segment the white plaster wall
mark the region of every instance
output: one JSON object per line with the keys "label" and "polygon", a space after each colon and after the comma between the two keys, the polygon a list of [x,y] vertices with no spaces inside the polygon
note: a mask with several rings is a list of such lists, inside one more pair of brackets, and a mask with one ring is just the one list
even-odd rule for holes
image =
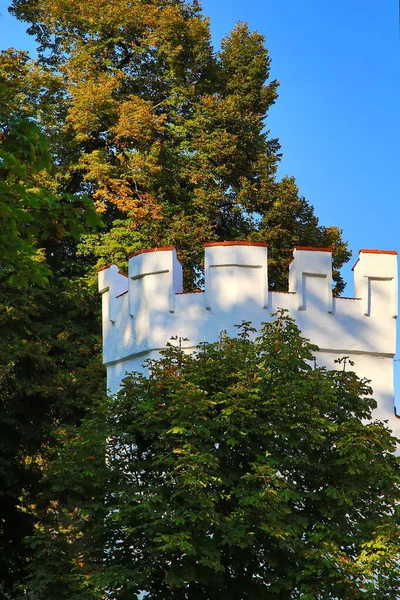
{"label": "white plaster wall", "polygon": [[289,269],[289,292],[268,292],[268,250],[266,244],[248,244],[243,241],[205,245],[205,292],[182,294],[182,270],[174,248],[146,250],[130,258],[128,279],[113,265],[99,273],[99,288],[103,296],[103,340],[104,362],[107,367],[107,383],[110,393],[116,393],[127,372],[141,371],[145,359],[155,357],[174,335],[189,339],[182,346],[189,351],[202,341],[216,342],[222,329],[235,336],[235,325],[243,320],[250,321],[257,327],[279,308],[287,308],[304,335],[320,348],[318,362],[334,369],[334,359],[348,354],[355,363],[354,369],[359,376],[371,379],[378,406],[376,416],[387,421],[394,433],[400,437],[400,420],[396,418],[394,408],[393,363],[396,343],[397,289],[397,252],[362,250],[354,269],[356,299],[332,297],[332,262],[330,249],[296,248]]}

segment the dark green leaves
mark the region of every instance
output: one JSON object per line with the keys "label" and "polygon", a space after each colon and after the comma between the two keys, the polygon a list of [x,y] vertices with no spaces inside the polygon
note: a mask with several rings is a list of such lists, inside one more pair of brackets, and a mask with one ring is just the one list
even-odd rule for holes
{"label": "dark green leaves", "polygon": [[78,240],[89,226],[98,227],[100,221],[89,198],[84,196],[77,198],[67,194],[61,197],[45,187],[40,183],[43,170],[50,168],[51,160],[47,141],[36,124],[26,119],[19,119],[9,122],[0,134],[0,224],[2,232],[0,238],[0,279],[7,280],[9,284],[20,288],[27,287],[32,283],[42,286],[47,284],[50,270],[47,264],[44,246],[49,238],[59,239],[68,235]]}
{"label": "dark green leaves", "polygon": [[[148,362],[149,375],[134,374],[108,406],[107,447],[108,476],[99,466],[98,479],[104,487],[105,523],[97,523],[104,535],[105,553],[89,578],[91,587],[104,585],[117,600],[139,599],[139,590],[148,590],[148,598],[220,599],[287,599],[346,598],[380,599],[392,597],[400,581],[398,516],[399,484],[398,460],[391,454],[396,441],[383,423],[372,420],[373,403],[367,381],[358,379],[352,371],[329,371],[312,363],[315,347],[302,337],[293,320],[280,311],[272,322],[265,324],[254,342],[250,337],[254,333],[249,323],[242,323],[237,339],[222,335],[219,344],[202,345],[194,355],[186,355],[172,346],[163,351],[161,360]],[[88,476],[73,469],[73,480],[64,468],[65,484],[76,490]],[[94,558],[89,544],[82,564],[90,564]],[[81,445],[84,452],[86,435],[94,428],[85,426]],[[70,455],[69,443],[59,457],[62,462]],[[96,480],[95,471],[91,470],[91,486]],[[81,453],[75,439],[73,450]]]}

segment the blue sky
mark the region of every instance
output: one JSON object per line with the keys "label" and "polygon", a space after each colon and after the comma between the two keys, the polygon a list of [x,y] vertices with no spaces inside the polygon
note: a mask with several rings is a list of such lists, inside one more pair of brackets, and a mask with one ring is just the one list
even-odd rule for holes
{"label": "blue sky", "polygon": [[[283,155],[279,174],[294,175],[302,193],[314,206],[322,225],[339,225],[353,252],[353,259],[343,272],[348,285],[346,294],[353,294],[351,267],[360,248],[399,249],[400,193],[400,41],[398,0],[337,0],[330,2],[323,0],[248,0],[203,0],[204,13],[210,17],[214,46],[218,47],[222,37],[228,34],[238,20],[247,21],[252,28],[265,35],[272,62],[272,77],[280,80],[279,97],[267,120],[271,135],[280,139]],[[7,12],[8,0],[0,0],[0,47],[13,46],[34,51],[34,41],[25,34],[25,25],[16,21]]]}
{"label": "blue sky", "polygon": [[[355,259],[359,248],[399,249],[400,193],[400,45],[398,0],[337,0],[330,2],[323,0],[249,0],[245,2],[234,0],[203,0],[204,12],[211,17],[211,27],[215,44],[231,30],[237,20],[247,21],[252,28],[265,35],[272,62],[272,77],[280,80],[279,99],[271,110],[267,123],[272,135],[280,139],[283,155],[280,173],[294,175],[302,193],[315,207],[316,214],[324,225],[338,225],[349,242]],[[352,261],[343,274],[349,283],[346,293],[352,294],[351,269]]]}

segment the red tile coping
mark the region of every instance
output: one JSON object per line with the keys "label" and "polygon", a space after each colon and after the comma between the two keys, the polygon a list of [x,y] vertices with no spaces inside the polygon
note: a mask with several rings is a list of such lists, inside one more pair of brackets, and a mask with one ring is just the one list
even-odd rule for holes
{"label": "red tile coping", "polygon": [[[359,254],[363,253],[382,254],[394,255],[398,255],[398,252],[393,250],[389,250],[369,249],[361,249],[360,251],[359,249]],[[353,272],[360,259],[358,258],[352,268]]]}
{"label": "red tile coping", "polygon": [[232,246],[237,245],[263,247],[268,247],[268,243],[257,242],[237,241],[224,241],[220,242],[211,242],[203,244],[203,247],[224,246]]}
{"label": "red tile coping", "polygon": [[147,249],[143,249],[136,252],[132,254],[127,257],[129,259],[138,255],[146,253],[161,251],[170,251],[176,249],[176,247],[174,246],[167,246],[165,247],[158,247]]}
{"label": "red tile coping", "polygon": [[332,252],[332,248],[330,247],[321,247],[301,246],[295,246],[292,250],[311,251],[328,252]]}
{"label": "red tile coping", "polygon": [[371,249],[360,249],[358,254],[363,253],[381,254],[398,255],[398,252],[394,250],[389,250]]}

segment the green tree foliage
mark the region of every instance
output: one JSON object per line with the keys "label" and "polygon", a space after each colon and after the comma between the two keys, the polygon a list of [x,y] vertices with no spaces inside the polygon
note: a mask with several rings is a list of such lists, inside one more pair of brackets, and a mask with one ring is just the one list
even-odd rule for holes
{"label": "green tree foliage", "polygon": [[105,383],[101,359],[101,344],[99,338],[99,325],[93,314],[91,297],[72,282],[52,273],[50,286],[43,290],[34,286],[22,290],[1,282],[0,333],[2,342],[0,350],[0,488],[0,551],[1,561],[0,590],[11,594],[18,582],[24,577],[26,565],[30,561],[31,551],[27,546],[25,538],[33,533],[39,518],[38,493],[45,493],[48,484],[41,480],[47,468],[49,449],[54,445],[54,428],[78,424],[98,395],[102,395]]}
{"label": "green tree foliage", "polygon": [[[42,537],[35,539],[37,555],[29,590],[41,600],[53,598],[112,598],[123,600],[139,598],[140,590],[147,590],[149,599],[273,599],[282,600],[351,599],[382,600],[395,597],[400,583],[399,462],[392,454],[396,441],[384,423],[372,419],[371,411],[376,405],[367,382],[346,369],[328,370],[315,364],[313,358],[316,348],[303,338],[293,320],[280,311],[272,322],[265,324],[254,342],[250,325],[243,323],[236,339],[222,335],[219,343],[201,345],[193,356],[169,345],[159,360],[148,361],[148,375],[133,373],[120,393],[99,409],[65,444],[53,466],[52,481],[58,495],[71,489],[69,512],[52,511]],[[62,579],[54,568],[51,557],[68,547]],[[105,555],[98,556],[99,539],[105,544]],[[99,527],[94,527],[95,516],[103,515]],[[71,531],[80,533],[67,545]]]}
{"label": "green tree foliage", "polygon": [[16,86],[21,72],[29,72],[25,95],[37,98],[42,125],[51,130],[58,166],[55,175],[63,190],[90,193],[103,213],[107,228],[102,234],[87,237],[80,251],[88,260],[103,265],[146,246],[176,245],[186,269],[186,282],[192,286],[202,262],[202,243],[216,240],[241,239],[271,242],[271,280],[275,287],[286,287],[285,266],[294,245],[332,246],[334,251],[336,291],[344,289],[338,269],[350,256],[337,228],[320,226],[311,206],[299,194],[294,179],[288,176],[279,182],[276,177],[280,147],[265,128],[268,109],[276,101],[278,82],[269,80],[270,60],[262,36],[240,23],[222,42],[221,51],[216,53],[212,50],[208,20],[203,15],[197,1],[159,0],[68,0],[13,0],[12,12],[28,23],[39,44],[39,61],[29,66],[24,57],[7,55],[4,67]]}
{"label": "green tree foliage", "polygon": [[46,263],[42,242],[51,237],[60,239],[68,235],[78,240],[85,232],[88,222],[94,226],[99,222],[90,199],[82,198],[78,200],[71,197],[61,199],[49,190],[39,185],[41,173],[51,164],[51,157],[46,139],[36,124],[26,119],[19,119],[4,124],[0,131],[0,223],[2,234],[0,238],[0,276],[2,280],[9,278],[9,283],[20,288],[35,283],[42,286],[48,282],[49,269]]}
{"label": "green tree foliage", "polygon": [[[0,99],[4,99],[0,130],[0,295],[0,334],[2,342],[0,350],[0,488],[0,548],[1,562],[0,593],[9,594],[23,575],[30,553],[24,540],[32,531],[36,519],[35,506],[47,450],[52,438],[52,430],[62,422],[78,422],[85,412],[85,405],[92,401],[103,375],[100,364],[99,325],[92,315],[91,304],[84,285],[76,286],[62,273],[67,269],[64,263],[55,266],[52,248],[72,246],[89,227],[98,223],[99,219],[89,198],[67,195],[59,196],[46,186],[45,171],[51,167],[51,156],[46,139],[36,124],[11,110],[6,114],[8,90],[0,86]],[[84,328],[79,322],[85,318]]]}

